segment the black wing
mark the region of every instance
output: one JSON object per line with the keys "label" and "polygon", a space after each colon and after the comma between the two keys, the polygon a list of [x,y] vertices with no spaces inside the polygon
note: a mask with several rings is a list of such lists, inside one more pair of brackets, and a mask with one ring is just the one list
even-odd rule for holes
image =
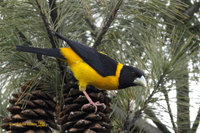
{"label": "black wing", "polygon": [[71,40],[57,33],[55,33],[56,36],[63,40],[67,42],[74,51],[88,64],[94,69],[101,75],[105,77],[115,75],[118,63],[118,62],[114,60],[108,56],[98,52],[96,49],[86,46],[77,42]]}

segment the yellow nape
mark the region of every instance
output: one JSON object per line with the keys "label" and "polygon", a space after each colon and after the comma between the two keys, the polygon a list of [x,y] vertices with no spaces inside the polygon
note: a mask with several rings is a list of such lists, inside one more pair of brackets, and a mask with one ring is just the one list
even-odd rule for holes
{"label": "yellow nape", "polygon": [[104,52],[98,51],[100,53],[106,55]]}
{"label": "yellow nape", "polygon": [[63,55],[67,60],[66,62],[68,63],[74,75],[77,79],[79,82],[79,88],[82,92],[83,91],[86,89],[87,85],[92,85],[98,88],[103,89],[110,90],[114,90],[118,89],[119,83],[119,78],[122,67],[123,69],[123,64],[119,63],[117,68],[116,75],[104,77],[102,76],[98,73],[81,58],[70,48],[61,48],[61,52]]}

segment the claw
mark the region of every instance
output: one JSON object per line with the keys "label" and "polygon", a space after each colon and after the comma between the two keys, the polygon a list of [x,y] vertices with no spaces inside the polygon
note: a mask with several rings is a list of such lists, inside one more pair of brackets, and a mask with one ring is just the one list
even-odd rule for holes
{"label": "claw", "polygon": [[91,105],[95,107],[95,114],[97,112],[98,108],[98,106],[103,106],[104,110],[106,107],[107,106],[103,103],[100,103],[98,100],[97,102],[93,103],[95,102],[86,104],[81,108],[88,108],[88,106],[92,106]]}
{"label": "claw", "polygon": [[95,114],[97,112],[98,108],[97,106],[103,106],[105,110],[106,106],[104,103],[100,103],[99,101],[95,102],[93,102],[91,98],[89,96],[86,91],[83,91],[83,92],[88,100],[89,102],[89,103],[84,105],[83,107],[86,107],[92,105],[95,107]]}

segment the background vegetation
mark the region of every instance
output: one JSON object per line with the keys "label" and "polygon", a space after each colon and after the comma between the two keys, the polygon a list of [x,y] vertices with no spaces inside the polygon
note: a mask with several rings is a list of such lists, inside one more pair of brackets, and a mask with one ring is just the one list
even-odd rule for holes
{"label": "background vegetation", "polygon": [[124,90],[107,92],[112,99],[112,106],[113,111],[110,115],[113,126],[113,132],[137,132],[154,133],[197,133],[200,117],[200,105],[199,107],[200,95],[199,87],[191,89],[191,86],[199,81],[200,51],[200,37],[200,15],[199,11],[200,3],[194,0],[162,0],[84,0],[14,0],[0,0],[0,89],[0,122],[3,123],[3,119],[9,115],[7,110],[8,104],[8,100],[13,92],[17,92],[20,86],[31,80],[33,85],[44,83],[47,90],[59,94],[62,89],[63,80],[67,80],[72,78],[69,68],[61,62],[49,57],[41,57],[31,54],[16,52],[15,45],[25,45],[43,48],[52,48],[68,46],[68,45],[56,39],[50,31],[57,31],[71,39],[95,48],[123,63],[135,66],[145,71],[146,77],[148,84],[148,88],[136,87],[132,87]]}

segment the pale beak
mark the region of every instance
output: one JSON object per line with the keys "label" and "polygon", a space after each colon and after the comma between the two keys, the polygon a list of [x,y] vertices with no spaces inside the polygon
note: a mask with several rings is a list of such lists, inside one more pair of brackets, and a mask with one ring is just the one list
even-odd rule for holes
{"label": "pale beak", "polygon": [[135,84],[140,85],[144,87],[147,87],[147,83],[144,77],[144,76],[139,77],[141,78],[136,78],[134,81]]}

